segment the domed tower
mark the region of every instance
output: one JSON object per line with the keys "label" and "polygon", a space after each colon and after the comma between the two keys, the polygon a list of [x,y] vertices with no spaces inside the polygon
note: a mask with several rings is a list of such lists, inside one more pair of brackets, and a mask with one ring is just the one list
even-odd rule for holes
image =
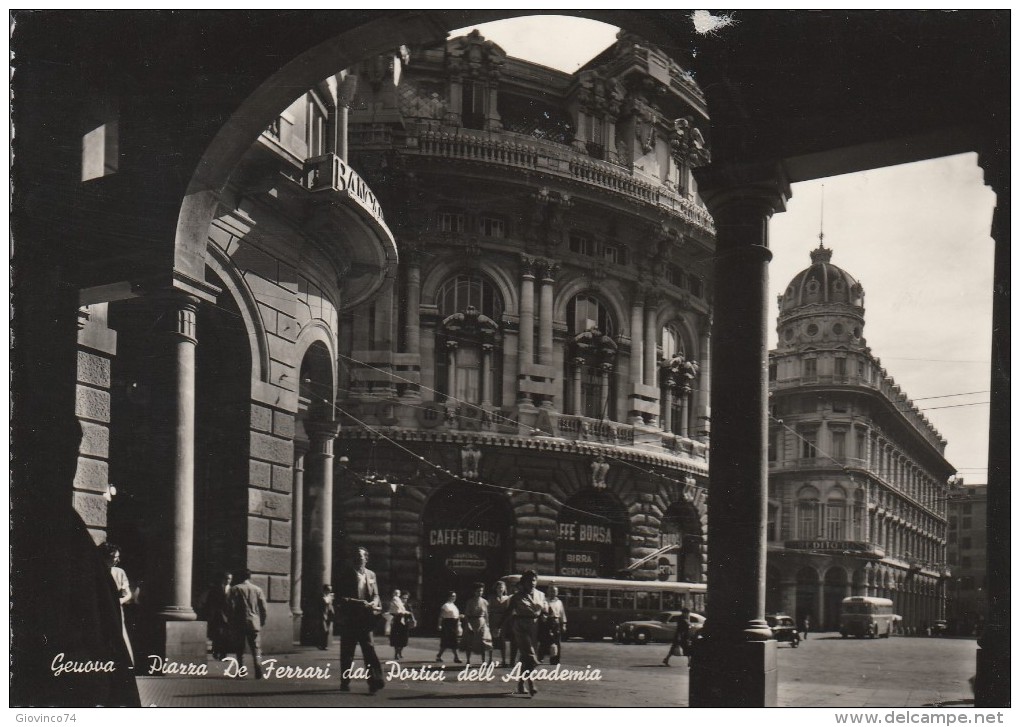
{"label": "domed tower", "polygon": [[832,250],[820,245],[810,252],[812,265],[798,273],[778,298],[780,311],[777,326],[779,338],[778,350],[783,353],[798,348],[814,346],[844,346],[859,349],[867,346],[863,338],[864,314],[864,292],[860,283],[843,269],[831,264]]}
{"label": "domed tower", "polygon": [[945,441],[875,358],[863,337],[864,293],[859,281],[831,262],[832,250],[821,244],[811,252],[811,265],[797,274],[779,297],[778,345],[769,356],[769,477],[766,611],[789,613],[824,630],[841,629],[841,601],[849,595],[892,599],[906,629],[918,629],[945,611],[944,593],[939,590],[945,571],[946,526],[944,496],[952,467],[944,458]]}

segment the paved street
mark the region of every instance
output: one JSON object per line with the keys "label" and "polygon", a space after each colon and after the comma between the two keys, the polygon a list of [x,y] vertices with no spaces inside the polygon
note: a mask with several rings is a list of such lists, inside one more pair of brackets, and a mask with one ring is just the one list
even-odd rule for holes
{"label": "paved street", "polygon": [[[209,664],[209,676],[177,677],[144,676],[138,679],[143,705],[174,707],[324,707],[525,706],[548,707],[687,706],[689,677],[683,658],[674,658],[670,669],[660,664],[667,647],[661,643],[646,646],[571,641],[564,647],[565,668],[582,669],[589,665],[603,672],[599,681],[546,682],[537,684],[540,693],[534,698],[511,695],[513,684],[501,681],[507,670],[496,669],[492,681],[457,682],[460,666],[447,662],[444,682],[392,679],[380,693],[370,697],[363,682],[354,684],[351,693],[339,693],[338,643],[328,652],[306,648],[289,655],[264,655],[279,660],[278,666],[330,668],[330,678],[233,679],[224,676],[222,664]],[[971,706],[972,695],[967,679],[973,675],[976,645],[974,639],[898,638],[887,640],[841,640],[837,634],[814,634],[796,650],[785,644],[779,645],[779,705],[787,707],[884,707]],[[405,652],[404,668],[430,667],[426,672],[435,675],[435,639],[419,638]],[[378,649],[384,662],[393,652],[385,644]]]}

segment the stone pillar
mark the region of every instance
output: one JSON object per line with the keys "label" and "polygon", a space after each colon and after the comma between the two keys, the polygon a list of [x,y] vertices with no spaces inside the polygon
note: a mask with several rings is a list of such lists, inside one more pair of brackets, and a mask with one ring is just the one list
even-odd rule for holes
{"label": "stone pillar", "polygon": [[680,405],[681,403],[680,412],[680,435],[683,437],[689,437],[689,406],[690,394],[687,390],[683,390],[680,395],[681,396]]}
{"label": "stone pillar", "polygon": [[420,292],[420,267],[417,259],[413,253],[405,256],[407,267],[405,314],[405,344],[407,353],[420,354],[420,322],[419,318]]}
{"label": "stone pillar", "polygon": [[578,416],[583,416],[582,395],[582,375],[585,362],[584,358],[578,357],[573,360],[573,404],[574,414]]}
{"label": "stone pillar", "polygon": [[603,363],[601,366],[601,386],[600,409],[600,419],[609,419],[609,401],[611,389],[610,383],[613,369],[612,363]]}
{"label": "stone pillar", "polygon": [[[767,369],[768,291],[768,221],[773,212],[782,208],[789,191],[779,169],[722,167],[699,170],[699,189],[717,225],[717,244],[715,260],[715,326],[712,357],[713,409],[712,460],[709,487],[711,498],[708,532],[708,574],[709,594],[704,647],[697,651],[691,664],[690,703],[692,707],[735,706],[758,707],[777,705],[776,644],[764,619],[766,572],[768,393]],[[746,186],[734,188],[734,181],[743,179]]]}
{"label": "stone pillar", "polygon": [[293,485],[292,494],[290,600],[290,605],[294,627],[294,642],[301,642],[302,598],[302,585],[304,530],[304,468],[305,456],[308,449],[308,443],[295,439],[294,446]]}
{"label": "stone pillar", "polygon": [[711,361],[711,320],[707,320],[700,342],[700,350],[701,358],[695,398],[695,436],[700,439],[704,439],[706,435],[701,435],[702,430],[707,433],[710,429],[711,405],[710,389],[711,383],[710,377]]}
{"label": "stone pillar", "polygon": [[656,357],[658,332],[657,327],[657,312],[654,301],[650,300],[646,302],[645,313],[644,358],[644,385],[656,387],[657,363]]}
{"label": "stone pillar", "polygon": [[[522,258],[521,294],[518,345],[519,380],[524,380],[526,376],[525,372],[534,362],[534,276],[533,261],[529,258]],[[525,399],[527,395],[522,392],[520,399]]]}
{"label": "stone pillar", "polygon": [[318,566],[318,572],[304,574],[304,583],[307,587],[306,592],[311,595],[319,592],[323,584],[332,583],[334,458],[333,449],[334,441],[338,433],[338,426],[335,422],[322,421],[305,423],[309,439],[309,471],[315,473],[315,485],[318,490],[318,506],[314,513],[316,520],[312,528],[318,536],[318,542],[314,543],[316,550],[315,562]]}
{"label": "stone pillar", "polygon": [[662,427],[665,432],[670,433],[672,432],[672,414],[673,392],[672,386],[667,384],[663,390],[664,402]]}
{"label": "stone pillar", "polygon": [[643,326],[644,304],[642,299],[637,298],[632,305],[631,312],[631,344],[630,367],[630,382],[636,384],[644,384],[643,368],[644,362],[643,339]]}
{"label": "stone pillar", "polygon": [[456,405],[456,376],[457,372],[456,368],[457,362],[457,341],[446,341],[447,355],[447,398],[446,400],[448,404]]}
{"label": "stone pillar", "polygon": [[544,265],[540,283],[539,302],[539,363],[550,366],[553,362],[553,289],[554,277],[557,271],[557,265],[549,263]]}
{"label": "stone pillar", "polygon": [[1011,220],[1010,165],[1009,148],[1009,127],[1005,126],[993,134],[979,160],[987,182],[997,194],[997,201],[992,220],[991,235],[995,245],[994,251],[992,331],[990,386],[990,414],[986,518],[987,546],[986,590],[988,607],[985,630],[978,642],[975,707],[1009,706],[1011,698],[1011,516],[1011,441],[1010,437],[1011,367],[1010,311],[1011,295]]}
{"label": "stone pillar", "polygon": [[158,616],[168,621],[191,621],[197,619],[192,607],[192,572],[195,494],[194,490],[195,450],[196,317],[199,300],[188,295],[169,293],[160,302],[160,313],[157,322],[161,361],[160,378],[152,399],[158,403],[152,422],[158,429],[155,451],[162,461],[152,470],[160,480],[155,489],[164,498],[160,507],[165,528],[156,567],[151,570],[163,576],[151,591],[152,603]]}
{"label": "stone pillar", "polygon": [[480,401],[482,407],[492,407],[491,395],[492,381],[491,370],[493,347],[491,344],[482,344],[482,353],[480,377]]}

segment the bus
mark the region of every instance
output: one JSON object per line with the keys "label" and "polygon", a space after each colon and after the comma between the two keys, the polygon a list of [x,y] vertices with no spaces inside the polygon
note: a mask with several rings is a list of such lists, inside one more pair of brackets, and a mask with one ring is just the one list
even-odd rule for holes
{"label": "bus", "polygon": [[[682,582],[625,580],[543,575],[539,575],[538,589],[547,594],[550,586],[557,586],[567,614],[568,624],[568,635],[593,640],[600,640],[614,637],[617,625],[627,621],[652,619],[665,611],[678,611],[685,607],[695,611],[704,611],[706,585]],[[510,593],[515,592],[519,574],[502,577]]]}
{"label": "bus", "polygon": [[853,635],[858,638],[868,637],[873,638],[879,637],[886,638],[890,637],[900,617],[893,612],[893,603],[890,599],[873,597],[853,596],[843,599],[841,604],[840,621],[840,633],[843,638]]}

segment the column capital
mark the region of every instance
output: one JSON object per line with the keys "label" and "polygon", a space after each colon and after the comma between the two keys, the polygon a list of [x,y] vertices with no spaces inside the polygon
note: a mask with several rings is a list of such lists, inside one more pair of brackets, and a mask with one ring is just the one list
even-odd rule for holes
{"label": "column capital", "polygon": [[551,260],[542,259],[538,261],[538,269],[540,273],[542,283],[550,283],[554,282],[555,278],[559,271],[560,267],[559,263]]}
{"label": "column capital", "polygon": [[[339,434],[340,426],[339,422],[318,420],[306,421],[304,425],[309,438],[309,451],[313,450],[322,453],[322,449],[323,445],[328,443],[331,452],[332,443]],[[297,449],[297,442],[295,442],[295,452]]]}
{"label": "column capital", "polygon": [[536,257],[522,254],[520,257],[521,271],[522,278],[527,278],[534,279],[540,264],[540,259]]}
{"label": "column capital", "polygon": [[767,162],[754,164],[715,164],[693,170],[698,183],[698,193],[713,216],[724,215],[733,210],[750,208],[766,217],[776,212],[785,211],[785,203],[792,195],[789,178],[781,162]]}
{"label": "column capital", "polygon": [[156,325],[157,329],[165,333],[172,334],[192,343],[197,342],[196,325],[197,313],[200,299],[195,296],[170,290],[160,292],[155,298],[158,311]]}

